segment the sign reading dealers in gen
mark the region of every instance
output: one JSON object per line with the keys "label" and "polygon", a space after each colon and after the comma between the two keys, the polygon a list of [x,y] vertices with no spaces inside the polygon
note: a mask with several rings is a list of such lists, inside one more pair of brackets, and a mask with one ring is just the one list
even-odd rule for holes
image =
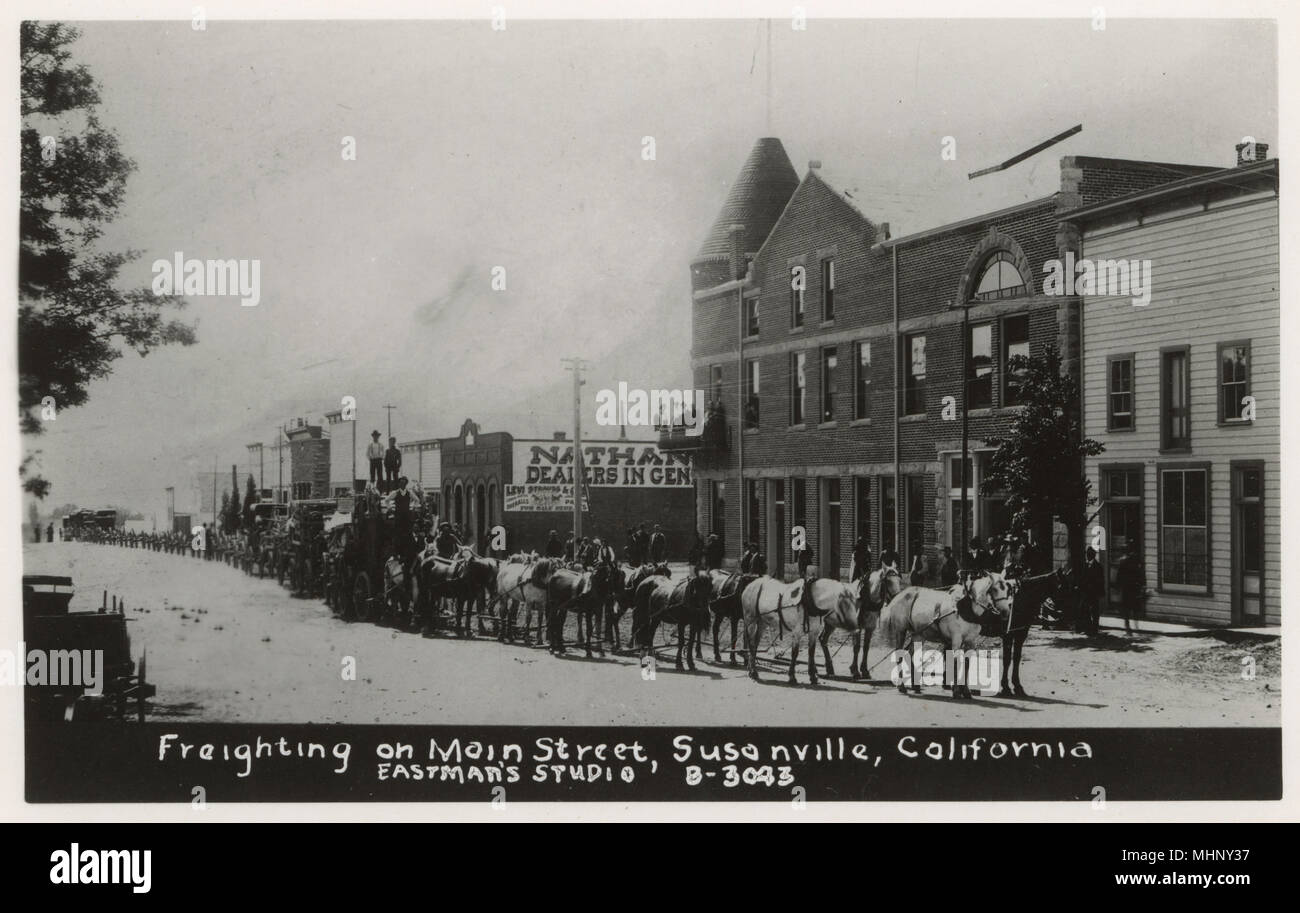
{"label": "sign reading dealers in gen", "polygon": [[[650,487],[655,488],[690,488],[693,483],[690,463],[675,454],[661,452],[656,443],[623,441],[605,442],[583,442],[582,448],[585,490],[592,488]],[[518,440],[513,441],[513,484],[504,486],[505,511],[547,511],[573,509],[574,455],[572,441]]]}

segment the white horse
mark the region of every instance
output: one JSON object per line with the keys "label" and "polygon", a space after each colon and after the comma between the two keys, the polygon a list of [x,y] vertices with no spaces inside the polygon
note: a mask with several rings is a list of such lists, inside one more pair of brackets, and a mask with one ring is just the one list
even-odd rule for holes
{"label": "white horse", "polygon": [[815,658],[815,648],[823,630],[824,618],[834,612],[843,627],[851,630],[857,626],[858,602],[852,586],[824,578],[799,580],[789,584],[767,577],[751,583],[741,594],[741,606],[744,620],[745,646],[750,677],[758,681],[756,655],[764,630],[769,627],[777,628],[778,636],[790,633],[789,683],[796,683],[795,669],[804,638],[808,638],[808,659],[810,682],[815,686],[818,682]]}
{"label": "white horse", "polygon": [[[908,587],[895,597],[881,613],[879,624],[894,651],[903,649],[905,642],[913,642],[917,639],[942,644],[946,670],[948,650],[961,651],[963,665],[951,684],[954,698],[971,698],[967,683],[969,658],[965,652],[978,645],[980,638],[1001,633],[1011,609],[1012,588],[1000,573],[991,574],[942,590],[919,587]],[[910,661],[912,690],[919,693],[915,665]],[[906,682],[900,679],[899,690],[906,694]]]}

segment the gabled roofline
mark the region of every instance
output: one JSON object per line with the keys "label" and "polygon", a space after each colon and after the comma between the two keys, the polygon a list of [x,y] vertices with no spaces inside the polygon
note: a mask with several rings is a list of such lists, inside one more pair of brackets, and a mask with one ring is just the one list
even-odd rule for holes
{"label": "gabled roofline", "polygon": [[865,214],[847,199],[814,169],[810,168],[793,192],[763,243],[750,262],[750,267],[752,271],[752,264],[760,259],[769,243],[785,220],[791,205],[807,183],[814,181],[819,183],[841,204],[847,209],[853,220],[862,223],[860,227],[875,230],[876,226]]}

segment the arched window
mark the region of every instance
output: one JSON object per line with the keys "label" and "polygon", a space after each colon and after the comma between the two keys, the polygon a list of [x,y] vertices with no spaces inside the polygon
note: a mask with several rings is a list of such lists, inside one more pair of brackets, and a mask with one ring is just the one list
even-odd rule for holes
{"label": "arched window", "polygon": [[1010,253],[1001,249],[986,261],[980,274],[973,296],[973,300],[988,301],[1020,296],[1027,293],[1027,286],[1025,280],[1016,266]]}

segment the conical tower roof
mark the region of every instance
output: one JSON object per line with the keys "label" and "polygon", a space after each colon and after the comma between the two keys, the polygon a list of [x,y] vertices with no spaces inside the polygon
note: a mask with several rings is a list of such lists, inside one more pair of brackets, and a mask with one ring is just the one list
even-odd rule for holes
{"label": "conical tower roof", "polygon": [[728,231],[732,224],[744,225],[744,252],[755,252],[761,247],[799,184],[799,178],[780,140],[774,137],[759,138],[752,149],[731,189],[723,206],[710,231],[697,253],[695,261],[728,258],[730,250]]}

